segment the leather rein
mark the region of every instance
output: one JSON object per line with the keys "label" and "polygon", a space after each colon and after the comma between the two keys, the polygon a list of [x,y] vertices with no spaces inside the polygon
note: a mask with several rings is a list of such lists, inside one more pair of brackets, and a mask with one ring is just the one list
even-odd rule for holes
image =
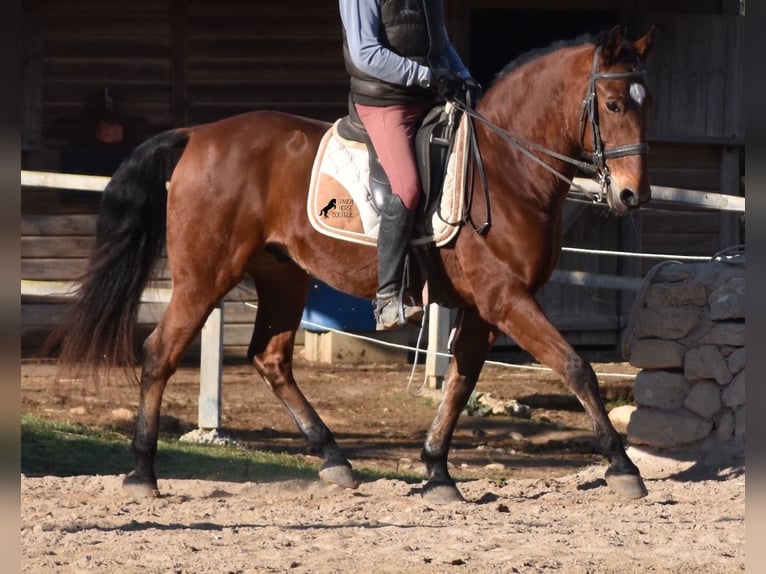
{"label": "leather rein", "polygon": [[[606,161],[610,159],[632,155],[645,155],[648,151],[648,145],[645,141],[617,146],[605,147],[602,140],[598,116],[596,85],[597,80],[606,80],[645,77],[645,69],[625,72],[598,73],[598,61],[601,48],[599,45],[594,51],[592,68],[586,93],[582,103],[579,131],[580,147],[584,146],[585,131],[589,120],[595,149],[591,152],[581,151],[581,160],[575,159],[516,136],[494,124],[474,109],[469,99],[467,104],[457,99],[450,102],[459,110],[471,117],[468,123],[473,153],[482,183],[487,209],[487,215],[485,223],[473,229],[482,235],[486,234],[491,224],[490,199],[482,160],[475,134],[474,119],[482,122],[493,132],[527,157],[560,179],[568,183],[570,187],[590,198],[593,203],[605,203],[607,190],[610,184],[610,174]],[[532,152],[539,152],[574,166],[579,170],[587,174],[600,185],[598,193],[587,190],[538,157]]]}

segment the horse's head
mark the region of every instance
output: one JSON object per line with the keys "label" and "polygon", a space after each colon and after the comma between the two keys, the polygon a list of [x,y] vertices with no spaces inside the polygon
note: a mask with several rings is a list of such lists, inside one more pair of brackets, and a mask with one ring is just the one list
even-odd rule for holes
{"label": "horse's head", "polygon": [[650,200],[651,192],[648,178],[646,156],[648,149],[646,138],[648,112],[651,102],[651,95],[645,84],[645,72],[643,67],[652,45],[653,29],[640,39],[632,43],[626,41],[624,28],[616,27],[606,34],[597,44],[593,57],[589,85],[583,104],[581,131],[581,143],[586,155],[590,156],[602,179],[608,204],[614,212],[621,214],[638,207]]}

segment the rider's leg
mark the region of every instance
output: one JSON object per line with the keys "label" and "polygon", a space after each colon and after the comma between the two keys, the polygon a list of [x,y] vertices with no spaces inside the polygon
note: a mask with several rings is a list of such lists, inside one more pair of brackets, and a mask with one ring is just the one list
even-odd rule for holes
{"label": "rider's leg", "polygon": [[392,193],[381,207],[381,220],[378,237],[379,275],[375,310],[378,330],[389,329],[407,322],[419,322],[423,313],[422,307],[415,305],[406,305],[401,301],[403,269],[416,209],[420,198],[421,187],[414,146],[414,139],[419,125],[428,108],[425,104],[394,105],[379,107],[356,104],[358,113],[368,133],[383,168],[390,181]]}

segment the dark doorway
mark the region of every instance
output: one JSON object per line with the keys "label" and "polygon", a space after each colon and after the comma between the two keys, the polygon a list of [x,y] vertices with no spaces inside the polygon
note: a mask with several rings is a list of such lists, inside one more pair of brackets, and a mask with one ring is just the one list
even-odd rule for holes
{"label": "dark doorway", "polygon": [[489,85],[500,70],[516,57],[532,49],[543,48],[556,41],[573,39],[582,34],[595,34],[603,30],[607,30],[619,23],[619,13],[614,10],[554,10],[533,9],[529,10],[495,9],[477,9],[471,11],[470,56],[470,67],[473,75],[485,87]]}

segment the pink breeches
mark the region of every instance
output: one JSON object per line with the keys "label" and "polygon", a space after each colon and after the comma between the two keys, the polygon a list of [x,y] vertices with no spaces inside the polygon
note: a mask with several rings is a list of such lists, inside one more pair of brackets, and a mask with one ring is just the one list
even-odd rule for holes
{"label": "pink breeches", "polygon": [[416,208],[421,196],[421,183],[415,155],[414,139],[421,120],[430,108],[428,104],[391,105],[382,107],[361,105],[357,103],[356,107],[361,120],[369,135],[384,170],[389,179],[393,193],[399,196],[406,207],[413,212]]}

